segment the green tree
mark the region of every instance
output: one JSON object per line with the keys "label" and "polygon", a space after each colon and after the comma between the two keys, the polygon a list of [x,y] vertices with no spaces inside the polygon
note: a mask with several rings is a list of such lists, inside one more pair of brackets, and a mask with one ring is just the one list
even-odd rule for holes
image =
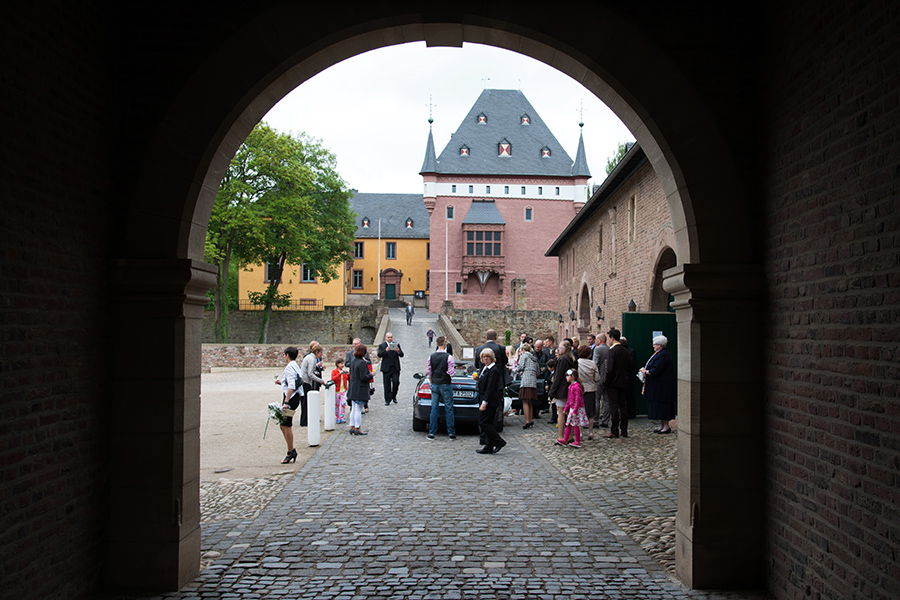
{"label": "green tree", "polygon": [[634,142],[620,142],[613,156],[608,159],[606,167],[606,172],[607,176],[611,173],[627,152],[632,146]]}
{"label": "green tree", "polygon": [[316,140],[304,134],[291,135],[279,133],[263,122],[256,126],[237,152],[220,184],[210,221],[206,243],[206,260],[217,266],[217,279],[214,293],[216,342],[227,342],[227,293],[230,267],[233,261],[239,266],[266,265],[271,282],[265,291],[250,299],[264,305],[260,342],[267,343],[268,324],[273,306],[285,306],[290,300],[289,294],[279,294],[277,289],[287,265],[312,268],[326,282],[337,276],[337,265],[350,258],[355,231],[355,216],[349,208],[350,191],[336,171],[336,157]]}

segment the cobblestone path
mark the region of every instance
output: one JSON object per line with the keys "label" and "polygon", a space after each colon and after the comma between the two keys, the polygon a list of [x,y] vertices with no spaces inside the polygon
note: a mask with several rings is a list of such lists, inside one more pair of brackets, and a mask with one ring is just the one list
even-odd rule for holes
{"label": "cobblestone path", "polygon": [[[156,598],[244,600],[267,598],[351,599],[361,598],[456,599],[739,599],[763,596],[685,590],[665,569],[674,545],[675,483],[675,436],[652,435],[647,422],[632,425],[629,439],[585,441],[581,451],[552,445],[555,430],[544,417],[534,429],[522,430],[522,417],[507,417],[503,436],[509,443],[498,455],[478,456],[478,431],[462,429],[454,441],[441,432],[433,442],[411,429],[412,373],[423,370],[429,351],[424,331],[436,322],[433,315],[420,315],[407,327],[401,309],[392,309],[393,333],[405,352],[398,405],[384,406],[380,375],[376,375],[377,391],[362,422],[369,436],[351,436],[339,428],[295,476],[264,482],[243,482],[217,491],[215,486],[205,488],[204,512],[227,506],[225,515],[204,514],[202,541],[205,567],[197,580],[181,591]],[[246,500],[223,500],[222,495],[245,496]],[[270,486],[281,487],[268,502]],[[626,531],[645,544],[643,549]]]}

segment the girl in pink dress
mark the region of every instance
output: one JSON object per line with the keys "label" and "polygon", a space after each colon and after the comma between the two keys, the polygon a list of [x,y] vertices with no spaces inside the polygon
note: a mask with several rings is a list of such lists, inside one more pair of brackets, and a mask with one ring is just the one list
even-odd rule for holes
{"label": "girl in pink dress", "polygon": [[[584,402],[583,387],[578,381],[578,373],[577,369],[570,369],[566,371],[566,379],[569,384],[567,402],[563,410],[563,414],[566,418],[566,426],[563,438],[556,440],[556,444],[576,448],[581,448],[580,441],[580,428],[589,424],[585,409]],[[568,440],[571,433],[574,433],[574,442],[568,444]]]}

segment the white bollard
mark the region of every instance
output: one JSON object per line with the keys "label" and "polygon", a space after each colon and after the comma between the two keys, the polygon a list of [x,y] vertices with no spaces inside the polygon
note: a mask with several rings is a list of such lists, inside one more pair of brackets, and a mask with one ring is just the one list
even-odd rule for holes
{"label": "white bollard", "polygon": [[334,385],[324,388],[324,397],[323,418],[324,430],[329,431],[334,431],[336,424],[335,404],[336,388]]}
{"label": "white bollard", "polygon": [[316,446],[320,445],[320,439],[321,435],[320,428],[320,391],[310,391],[308,394],[307,403],[308,425],[307,429],[308,435],[308,446]]}

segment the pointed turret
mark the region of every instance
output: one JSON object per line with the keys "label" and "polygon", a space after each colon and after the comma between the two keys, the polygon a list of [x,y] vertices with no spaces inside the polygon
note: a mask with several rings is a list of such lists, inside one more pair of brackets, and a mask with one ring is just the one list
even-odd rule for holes
{"label": "pointed turret", "polygon": [[420,174],[431,173],[435,173],[437,169],[436,153],[434,146],[432,128],[433,119],[430,117],[428,121],[429,123],[429,131],[424,162]]}
{"label": "pointed turret", "polygon": [[590,178],[591,176],[587,162],[583,138],[583,127],[584,123],[580,122],[578,127],[582,128],[580,135],[576,156],[572,169],[572,175],[578,177],[586,177]]}
{"label": "pointed turret", "polygon": [[429,216],[430,217],[434,209],[436,201],[437,187],[436,179],[437,165],[436,155],[434,147],[432,128],[433,118],[430,116],[428,120],[429,124],[429,133],[427,142],[425,159],[420,173],[423,177],[424,185],[423,199]]}

